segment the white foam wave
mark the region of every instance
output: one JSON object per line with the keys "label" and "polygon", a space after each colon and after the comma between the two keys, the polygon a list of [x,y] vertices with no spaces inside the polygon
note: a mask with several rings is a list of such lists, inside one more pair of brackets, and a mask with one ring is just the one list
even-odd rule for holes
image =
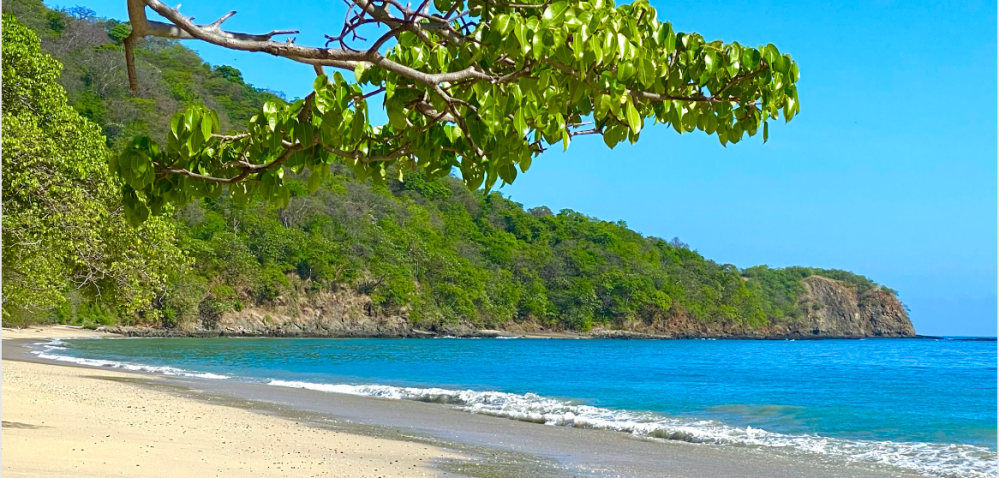
{"label": "white foam wave", "polygon": [[111,368],[132,371],[155,373],[174,376],[180,376],[222,380],[232,378],[228,376],[204,372],[195,372],[173,367],[129,363],[109,360],[74,357],[49,352],[53,350],[65,350],[64,343],[58,340],[47,343],[41,345],[43,349],[30,352],[42,359],[73,363],[87,366]]}
{"label": "white foam wave", "polygon": [[774,449],[787,453],[805,453],[817,455],[835,463],[864,463],[902,468],[930,476],[950,478],[995,478],[997,474],[996,451],[970,445],[837,439],[815,435],[795,435],[776,433],[750,427],[741,428],[725,425],[717,421],[667,417],[656,413],[615,410],[579,404],[529,393],[521,395],[502,392],[403,387],[380,385],[325,384],[295,381],[271,380],[268,385],[307,389],[326,392],[447,404],[466,411],[549,425],[614,430],[654,439],[676,440],[694,443],[747,446]]}
{"label": "white foam wave", "polygon": [[42,344],[37,344],[42,346],[44,349],[51,350],[65,350],[65,342],[58,339],[52,339],[50,342]]}

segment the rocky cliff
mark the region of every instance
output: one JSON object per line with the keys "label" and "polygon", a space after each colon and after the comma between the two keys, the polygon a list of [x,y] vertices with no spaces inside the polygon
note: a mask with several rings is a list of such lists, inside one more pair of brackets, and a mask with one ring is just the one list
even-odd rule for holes
{"label": "rocky cliff", "polygon": [[807,291],[800,300],[809,305],[806,320],[789,329],[792,333],[799,335],[853,337],[910,337],[915,335],[914,329],[901,302],[891,293],[876,288],[859,294],[856,289],[834,280],[817,276],[811,276],[802,281]]}
{"label": "rocky cliff", "polygon": [[892,293],[876,288],[860,292],[854,285],[819,276],[811,276],[802,280],[805,291],[798,299],[798,307],[805,315],[799,319],[771,322],[756,328],[735,321],[721,320],[704,322],[691,319],[681,312],[652,323],[639,322],[623,324],[618,328],[597,328],[583,333],[548,329],[535,322],[510,323],[495,330],[482,330],[463,322],[426,329],[413,325],[405,315],[384,315],[376,312],[369,297],[350,291],[318,294],[303,302],[289,303],[279,300],[271,307],[256,307],[228,313],[175,329],[116,327],[107,330],[133,336],[266,336],[289,337],[418,337],[441,336],[546,336],[632,338],[825,338],[914,337],[915,332],[904,307]]}

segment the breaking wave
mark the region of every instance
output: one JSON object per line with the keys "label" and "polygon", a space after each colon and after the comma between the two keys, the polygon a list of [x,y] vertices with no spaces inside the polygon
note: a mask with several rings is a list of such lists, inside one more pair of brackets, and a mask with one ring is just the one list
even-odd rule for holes
{"label": "breaking wave", "polygon": [[456,390],[437,388],[419,388],[378,385],[325,384],[296,381],[270,380],[269,385],[344,394],[445,404],[465,411],[554,426],[616,430],[652,439],[669,440],[716,445],[732,445],[773,449],[792,454],[806,453],[816,455],[834,463],[862,463],[897,467],[930,476],[946,478],[995,478],[997,474],[996,451],[971,445],[838,439],[811,434],[797,435],[776,433],[750,427],[741,428],[729,426],[713,420],[667,417],[656,413],[606,409],[533,394],[518,394],[490,391]]}
{"label": "breaking wave", "polygon": [[210,373],[202,373],[166,366],[156,366],[99,359],[90,359],[57,354],[55,351],[67,349],[62,341],[55,339],[48,343],[40,344],[43,349],[30,352],[42,359],[73,363],[88,366],[110,368],[142,372],[157,373],[166,375],[192,377],[207,379],[229,379],[229,376]]}

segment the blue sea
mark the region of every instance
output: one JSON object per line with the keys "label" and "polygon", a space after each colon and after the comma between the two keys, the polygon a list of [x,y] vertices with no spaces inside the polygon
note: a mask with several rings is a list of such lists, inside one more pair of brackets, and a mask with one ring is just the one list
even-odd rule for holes
{"label": "blue sea", "polygon": [[995,341],[882,339],[798,341],[689,340],[396,339],[81,339],[49,342],[35,351],[41,358],[207,379],[260,382],[275,386],[440,403],[466,411],[559,426],[612,429],[657,440],[680,440],[714,446],[741,446],[788,454],[816,454],[833,461],[895,467],[938,477],[997,477],[997,346]]}

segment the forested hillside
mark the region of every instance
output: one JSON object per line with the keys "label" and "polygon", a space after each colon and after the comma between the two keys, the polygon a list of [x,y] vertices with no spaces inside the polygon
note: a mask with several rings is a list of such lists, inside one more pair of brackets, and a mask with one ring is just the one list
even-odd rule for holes
{"label": "forested hillside", "polygon": [[3,15],[2,140],[3,196],[3,322],[65,317],[81,306],[85,316],[121,315],[126,316],[154,312],[149,305],[164,288],[170,274],[186,267],[187,260],[177,247],[172,220],[161,218],[134,229],[123,218],[117,186],[108,173],[106,162],[109,152],[99,128],[69,107],[63,89],[55,83],[59,73],[59,63],[40,52],[37,38],[31,31]]}
{"label": "forested hillside", "polygon": [[[415,173],[381,187],[357,181],[347,167],[336,167],[310,194],[304,174],[294,178],[290,206],[279,209],[261,201],[242,208],[227,200],[201,200],[135,230],[125,227],[104,160],[124,139],[139,133],[162,139],[171,114],[197,102],[218,110],[225,130],[238,128],[267,100],[281,101],[278,95],[248,86],[234,67],[209,65],[177,42],[161,40],[143,43],[137,50],[142,89],[137,96],[129,95],[120,44],[128,25],[99,18],[85,8],[53,11],[34,0],[6,1],[2,7],[38,34],[42,50],[63,64],[58,86],[59,65],[33,47],[33,36],[4,15],[3,205],[4,209],[4,324],[51,321],[93,324],[127,323],[173,327],[190,322],[210,324],[225,312],[308,303],[317,294],[345,291],[369,298],[377,313],[406,317],[413,325],[428,329],[459,322],[482,328],[501,328],[513,322],[528,322],[553,330],[588,330],[592,327],[621,328],[679,317],[702,323],[731,323],[750,328],[802,320],[813,305],[799,299],[806,291],[801,279],[815,274],[846,282],[860,295],[891,291],[849,272],[806,268],[771,269],[763,265],[743,270],[707,260],[684,243],[639,235],[621,222],[605,222],[568,209],[555,213],[543,207],[527,210],[499,194],[468,190],[456,179],[427,180]],[[25,81],[44,91],[45,107],[19,106],[8,91]],[[68,211],[59,207],[84,197],[96,206]],[[111,265],[95,268],[89,258],[96,254]],[[32,181],[58,182],[58,188],[36,187]],[[87,172],[78,178],[67,172],[75,168]]]}

